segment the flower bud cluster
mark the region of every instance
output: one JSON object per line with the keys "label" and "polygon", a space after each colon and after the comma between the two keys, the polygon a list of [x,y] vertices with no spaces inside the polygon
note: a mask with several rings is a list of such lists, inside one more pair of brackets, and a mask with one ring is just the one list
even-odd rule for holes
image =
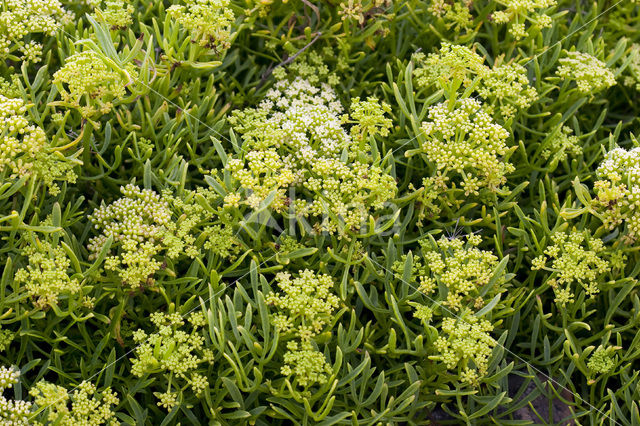
{"label": "flower bud cluster", "polygon": [[130,0],[104,0],[104,8],[102,8],[100,13],[99,18],[109,25],[113,29],[127,29],[133,22],[132,16],[134,12],[134,7],[130,4]]}
{"label": "flower bud cluster", "polygon": [[24,268],[17,270],[15,274],[15,282],[24,283],[26,291],[33,300],[34,305],[42,309],[58,304],[61,296],[73,296],[82,294],[82,287],[78,279],[69,275],[69,270],[71,262],[63,248],[59,246],[54,247],[50,242],[37,240],[23,249],[23,254],[28,256],[29,264]]}
{"label": "flower bud cluster", "polygon": [[27,106],[23,100],[18,98],[10,98],[0,94],[0,174],[7,172],[11,178],[19,178],[27,176],[34,176],[42,181],[48,187],[51,194],[55,195],[60,191],[55,181],[67,181],[73,184],[76,180],[76,174],[72,171],[76,164],[72,158],[67,158],[57,152],[53,152],[48,142],[44,130],[38,126],[30,123],[27,114]]}
{"label": "flower bud cluster", "polygon": [[115,105],[126,95],[128,86],[137,80],[137,72],[133,64],[129,63],[123,68],[115,68],[110,65],[97,53],[92,50],[86,50],[74,54],[67,58],[61,68],[55,72],[53,81],[60,93],[64,106],[77,109],[84,118],[96,118],[111,111]]}
{"label": "flower bud cluster", "polygon": [[576,289],[582,288],[588,297],[594,297],[600,290],[598,286],[598,278],[612,268],[603,244],[602,240],[591,236],[588,232],[573,231],[569,233],[557,232],[551,235],[552,244],[547,245],[543,254],[534,259],[532,263],[532,270],[544,270],[550,273],[544,282],[552,287],[555,293],[555,302],[563,307],[574,302]]}
{"label": "flower bud cluster", "polygon": [[298,77],[309,82],[312,86],[320,86],[323,82],[330,86],[335,87],[339,85],[340,81],[336,71],[343,71],[350,66],[339,59],[337,63],[330,68],[327,64],[328,61],[336,58],[336,52],[330,47],[327,46],[318,51],[311,51],[305,55],[299,57],[285,68],[281,66],[273,69],[273,76],[278,80],[286,80],[293,81]]}
{"label": "flower bud cluster", "polygon": [[484,58],[465,46],[443,43],[439,52],[426,55],[419,53],[413,55],[412,59],[416,65],[413,76],[418,87],[427,88],[434,86],[441,88],[445,88],[454,81],[461,81],[464,88],[470,87],[475,78],[477,85],[475,89],[479,96],[485,100],[484,108],[491,112],[499,112],[504,119],[512,118],[518,110],[527,110],[539,97],[536,89],[530,86],[526,68],[516,63],[500,64],[498,60],[492,67],[484,66]]}
{"label": "flower bud cluster", "polygon": [[380,10],[383,11],[390,7],[393,2],[390,0],[343,0],[338,7],[338,12],[342,19],[343,20],[352,20],[358,22],[358,24],[363,25],[368,17],[375,16],[376,12]]}
{"label": "flower bud cluster", "polygon": [[447,190],[458,187],[462,189],[466,195],[479,195],[481,190],[486,189],[493,192],[506,182],[506,176],[514,170],[513,165],[502,159],[509,151],[506,142],[510,133],[505,129],[493,121],[489,114],[482,109],[481,102],[468,98],[454,102],[443,102],[430,108],[428,114],[429,121],[422,123],[423,140],[420,152],[426,156],[427,164],[433,168],[432,175],[424,180],[425,191],[423,197],[426,204],[438,212],[439,195]]}
{"label": "flower bud cluster", "polygon": [[[93,426],[98,426],[102,425],[115,426],[119,424],[112,407],[120,403],[117,395],[108,387],[99,393],[94,384],[83,380],[69,396],[69,391],[63,387],[42,380],[28,392],[33,398],[37,408],[46,408],[47,417],[43,424],[55,423],[64,426],[80,425]],[[71,399],[71,407],[68,406]]]}
{"label": "flower bud cluster", "polygon": [[517,40],[527,37],[529,28],[525,27],[525,23],[529,23],[530,26],[534,26],[539,29],[552,27],[552,18],[538,9],[546,9],[554,6],[557,4],[556,0],[500,0],[496,3],[500,3],[505,8],[495,12],[491,15],[491,19],[498,24],[509,24],[509,33]]}
{"label": "flower bud cluster", "polygon": [[391,113],[391,108],[387,103],[381,102],[375,97],[368,97],[366,101],[361,101],[358,97],[351,99],[350,112],[351,119],[356,123],[350,130],[352,137],[358,140],[366,139],[369,136],[379,135],[382,137],[387,137],[392,126],[392,120],[386,117],[384,113]]}
{"label": "flower bud cluster", "polygon": [[460,318],[443,318],[440,335],[433,344],[439,355],[429,357],[434,360],[442,361],[449,370],[457,369],[460,380],[477,387],[479,379],[486,375],[490,358],[492,353],[492,349],[497,344],[496,340],[491,337],[490,332],[493,331],[493,326],[488,320],[480,319],[466,310]]}
{"label": "flower bud cluster", "polygon": [[0,365],[0,424],[8,426],[26,426],[30,424],[28,418],[31,411],[31,404],[25,401],[8,399],[3,395],[3,391],[10,388],[19,381],[20,372],[13,368],[7,368]]}
{"label": "flower bud cluster", "polygon": [[563,161],[567,159],[568,155],[576,156],[582,153],[582,147],[577,136],[572,135],[573,131],[570,127],[563,126],[562,129],[555,134],[546,145],[545,149],[541,152],[541,156],[545,159],[550,159],[553,161]]}
{"label": "flower bud cluster", "polygon": [[226,50],[230,45],[230,27],[234,20],[234,14],[231,8],[229,0],[182,0],[180,4],[174,4],[167,9],[167,14],[181,26],[203,47],[220,50]]}
{"label": "flower bud cluster", "polygon": [[275,327],[285,335],[290,335],[295,339],[288,342],[287,346],[288,350],[284,358],[285,364],[280,371],[286,376],[294,375],[296,382],[301,386],[305,388],[314,384],[322,384],[326,382],[326,375],[331,370],[323,354],[313,347],[313,338],[321,332],[326,324],[331,321],[331,314],[338,306],[339,299],[332,292],[334,281],[329,275],[321,275],[309,270],[299,271],[299,276],[292,279],[290,274],[283,272],[276,275],[276,283],[283,293],[270,293],[265,301],[280,311],[270,317]]}
{"label": "flower bud cluster", "polygon": [[627,238],[633,241],[637,240],[640,235],[640,148],[634,148],[628,151],[621,148],[615,148],[607,154],[605,160],[601,163],[596,172],[598,180],[593,184],[596,197],[593,201],[593,206],[599,214],[605,226],[611,230],[624,223],[626,230]]}
{"label": "flower bud cluster", "polygon": [[190,387],[197,396],[202,395],[209,385],[207,377],[198,371],[202,364],[208,365],[214,362],[213,352],[205,347],[203,328],[206,324],[206,320],[202,312],[193,313],[188,317],[188,325],[179,313],[168,314],[157,312],[151,315],[151,320],[157,331],[148,336],[141,328],[133,334],[134,339],[138,345],[135,350],[136,357],[132,359],[132,372],[135,376],[142,377],[148,375],[162,375],[168,378],[168,389],[166,393],[157,395],[159,399],[158,406],[165,408],[170,411],[177,402],[177,393],[186,386]]}
{"label": "flower bud cluster", "polygon": [[557,75],[567,80],[575,82],[579,91],[584,94],[591,93],[595,93],[608,88],[616,84],[615,76],[612,71],[607,68],[606,64],[590,54],[574,51],[566,52],[566,56],[559,59],[560,65],[557,70]]}
{"label": "flower bud cluster", "polygon": [[[484,305],[484,299],[479,295],[483,288],[494,276],[499,260],[493,253],[476,248],[482,239],[476,235],[470,235],[466,242],[461,238],[449,238],[443,237],[436,242],[431,239],[420,240],[422,255],[424,266],[419,268],[420,291],[431,298],[437,289],[446,289],[446,293],[439,295],[444,299],[441,304],[446,307],[449,312],[456,312],[465,307],[472,306],[479,309]],[[490,300],[498,293],[502,292],[505,281],[505,275],[504,270],[496,279],[491,291],[483,297]]]}
{"label": "flower bud cluster", "polygon": [[[458,379],[475,387],[487,372],[488,362],[495,341],[490,334],[494,327],[487,319],[479,320],[473,313],[484,307],[487,302],[505,291],[507,278],[504,271],[498,272],[498,259],[493,253],[477,248],[483,239],[477,235],[470,235],[465,238],[449,238],[443,237],[437,241],[431,238],[420,239],[421,253],[414,262],[416,275],[420,284],[417,290],[435,303],[429,306],[421,303],[412,303],[415,310],[413,315],[427,325],[432,324],[438,331],[439,336],[434,343],[434,349],[439,353],[430,359],[444,362],[448,370],[457,369]],[[481,295],[484,288],[493,280],[490,290]]]}
{"label": "flower bud cluster", "polygon": [[[236,131],[242,134],[247,150],[241,157],[229,160],[226,166],[232,176],[248,194],[243,201],[254,209],[274,191],[277,195],[271,206],[277,213],[293,208],[296,214],[305,217],[324,217],[322,222],[314,225],[317,231],[337,232],[342,222],[347,230],[357,230],[373,211],[383,208],[385,202],[396,194],[396,184],[394,179],[369,159],[368,149],[360,147],[349,135],[342,126],[341,114],[343,109],[332,88],[324,83],[320,89],[313,86],[306,80],[297,77],[293,82],[279,80],[269,92],[258,108],[245,110],[235,114],[230,121]],[[374,123],[370,121],[359,123],[359,131],[373,132],[373,125],[377,133],[384,132],[388,124],[378,110]],[[292,187],[302,189],[302,196],[311,197],[310,201],[300,198],[291,203],[286,190]],[[363,119],[369,120],[368,114],[361,108],[357,109]],[[327,215],[328,211],[336,216]]]}
{"label": "flower bud cluster", "polygon": [[605,348],[603,346],[599,346],[591,355],[587,364],[588,369],[597,374],[604,374],[609,372],[613,369],[615,365],[614,358],[614,352],[615,348],[611,347]]}
{"label": "flower bud cluster", "polygon": [[474,0],[431,0],[427,9],[434,17],[442,18],[447,25],[448,28],[458,31],[463,30],[470,30],[473,26],[473,17],[470,12]]}
{"label": "flower bud cluster", "polygon": [[0,11],[0,59],[21,60],[25,62],[40,62],[43,45],[33,40],[38,33],[47,36],[53,36],[59,28],[72,21],[72,15],[65,10],[59,0],[5,0]]}

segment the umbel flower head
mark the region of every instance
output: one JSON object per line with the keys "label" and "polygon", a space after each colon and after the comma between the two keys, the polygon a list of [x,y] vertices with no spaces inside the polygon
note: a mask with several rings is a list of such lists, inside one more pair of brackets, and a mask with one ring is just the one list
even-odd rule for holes
{"label": "umbel flower head", "polygon": [[[277,194],[270,207],[279,213],[291,208],[296,215],[307,218],[323,218],[314,224],[316,231],[336,232],[340,229],[358,230],[372,212],[382,209],[386,201],[396,194],[396,181],[370,159],[368,144],[353,140],[342,126],[342,107],[331,87],[325,84],[319,89],[299,77],[293,81],[278,80],[259,107],[236,112],[230,121],[235,130],[240,133],[245,141],[243,155],[229,160],[226,168],[245,194],[235,194],[234,204],[243,203],[255,208],[273,192]],[[357,133],[386,133],[388,125],[380,111],[376,111],[374,119],[361,105],[356,108],[362,119],[357,121]],[[289,200],[288,188],[300,189],[297,200]]]}
{"label": "umbel flower head", "polygon": [[62,4],[57,0],[5,0],[0,3],[0,59],[18,60],[28,62],[40,62],[43,47],[41,43],[35,40],[37,35],[53,36],[59,28],[72,20],[72,15],[63,9]]}
{"label": "umbel flower head", "polygon": [[567,55],[559,60],[560,64],[557,71],[557,75],[567,80],[574,81],[579,91],[584,94],[597,92],[608,88],[616,84],[615,76],[612,71],[607,68],[606,64],[590,54],[574,51],[564,53]]}
{"label": "umbel flower head", "polygon": [[505,8],[495,12],[491,15],[492,21],[498,24],[509,24],[509,33],[517,40],[524,38],[528,35],[528,28],[524,25],[526,23],[539,29],[551,27],[552,23],[552,18],[538,9],[546,9],[556,5],[556,0],[499,0],[496,2]]}
{"label": "umbel flower head", "polygon": [[551,235],[552,244],[547,246],[543,254],[534,259],[532,269],[537,270],[543,269],[552,272],[544,282],[552,287],[556,295],[555,302],[564,307],[574,301],[576,289],[574,287],[582,288],[589,297],[593,297],[599,292],[598,277],[610,270],[612,266],[606,258],[606,253],[602,240],[593,237],[587,232],[574,231],[569,233],[557,232]]}
{"label": "umbel flower head", "polygon": [[55,72],[53,81],[61,95],[62,103],[55,104],[71,108],[77,109],[84,118],[94,119],[111,111],[116,104],[127,96],[127,87],[134,83],[138,77],[138,73],[133,63],[128,63],[122,68],[112,66],[97,53],[90,49],[75,53],[66,59],[63,66]]}
{"label": "umbel flower head", "polygon": [[60,296],[72,296],[81,294],[82,290],[81,284],[77,278],[70,277],[69,270],[71,262],[63,248],[59,246],[54,247],[50,242],[35,240],[23,249],[23,254],[28,256],[29,264],[24,268],[17,270],[15,276],[16,282],[24,284],[28,294],[33,300],[34,305],[43,309],[58,304]]}
{"label": "umbel flower head", "polygon": [[[200,250],[194,245],[196,237],[192,233],[192,229],[208,215],[202,206],[195,202],[195,194],[206,197],[211,195],[206,190],[200,191],[186,192],[184,199],[172,196],[169,191],[159,194],[154,191],[140,188],[132,184],[121,187],[123,197],[108,205],[101,205],[89,218],[101,233],[89,240],[88,248],[91,253],[90,259],[96,258],[110,237],[114,240],[105,262],[105,268],[117,273],[123,283],[133,288],[153,283],[153,276],[163,265],[162,255],[174,260],[183,254],[194,259]],[[216,253],[224,253],[235,250],[232,238]],[[205,246],[209,247],[213,242],[206,242]],[[215,236],[209,239],[216,242]],[[209,233],[215,228],[209,228]]]}
{"label": "umbel flower head", "polygon": [[130,0],[104,0],[104,6],[98,14],[98,20],[106,22],[112,29],[125,29],[130,26],[133,22],[132,16],[134,12],[134,7],[130,4]]}
{"label": "umbel flower head", "polygon": [[68,158],[53,149],[50,145],[43,129],[29,121],[27,113],[27,106],[23,100],[18,98],[10,98],[0,94],[0,176],[4,175],[13,178],[21,178],[27,176],[34,176],[48,186],[50,194],[55,195],[60,191],[55,181],[66,181],[72,183],[76,182],[76,175],[72,169],[80,162],[72,156]]}
{"label": "umbel flower head", "polygon": [[182,0],[180,4],[174,4],[167,9],[167,14],[171,17],[193,36],[193,39],[203,47],[219,50],[226,50],[230,45],[230,31],[234,18],[233,12],[229,6],[230,0]]}
{"label": "umbel flower head", "polygon": [[626,230],[626,237],[631,241],[636,241],[640,235],[640,148],[634,148],[628,151],[621,148],[615,148],[607,154],[605,158],[596,171],[597,179],[594,185],[596,197],[593,201],[593,205],[606,228],[613,229],[620,225],[624,225]]}
{"label": "umbel flower head", "polygon": [[151,320],[157,331],[149,335],[140,329],[134,333],[133,337],[138,345],[135,351],[136,357],[132,359],[132,373],[139,377],[150,375],[159,375],[165,377],[168,383],[166,392],[156,395],[159,400],[158,405],[170,411],[177,402],[178,394],[184,386],[189,386],[197,397],[208,387],[208,378],[199,371],[201,364],[207,365],[214,362],[214,355],[212,351],[203,347],[205,342],[202,329],[207,322],[202,312],[192,313],[189,317],[187,326],[183,317],[177,313],[168,314],[156,312],[151,315]]}
{"label": "umbel flower head", "polygon": [[492,252],[481,250],[476,246],[482,241],[480,235],[471,235],[466,238],[450,238],[443,237],[436,242],[429,238],[420,240],[422,255],[422,262],[418,268],[419,291],[429,297],[434,297],[435,292],[440,292],[438,299],[442,299],[442,304],[447,312],[458,312],[464,307],[482,308],[487,300],[504,291],[504,286],[506,279],[504,271],[499,272],[491,291],[480,298],[480,293],[497,272],[499,260]]}
{"label": "umbel flower head", "polygon": [[485,192],[496,192],[507,180],[506,176],[514,170],[513,165],[503,159],[510,151],[506,143],[510,133],[501,126],[493,121],[490,115],[482,109],[481,103],[468,97],[454,102],[446,101],[430,108],[428,114],[429,121],[422,123],[421,145],[419,149],[407,151],[406,156],[421,154],[426,161],[430,175],[423,180],[424,189],[421,195],[421,200],[430,215],[437,215],[443,206],[460,200],[455,198],[451,201],[442,195],[451,189],[461,189],[465,196],[478,196]]}
{"label": "umbel flower head", "polygon": [[461,82],[463,88],[468,88],[475,82],[475,90],[484,101],[483,107],[491,114],[497,112],[502,118],[507,119],[513,117],[518,110],[527,110],[538,98],[538,94],[535,88],[530,86],[527,71],[524,67],[516,63],[501,64],[501,58],[497,58],[492,68],[484,65],[484,58],[466,46],[443,43],[439,52],[426,55],[420,52],[411,56],[415,66],[413,76],[417,87],[424,89],[433,88],[448,88],[457,82]]}
{"label": "umbel flower head", "polygon": [[[28,392],[33,397],[36,408],[44,408],[45,417],[41,424],[48,424],[52,422],[63,426],[82,425],[98,426],[102,425],[115,426],[120,424],[116,418],[112,407],[120,403],[117,395],[108,387],[99,392],[94,384],[83,380],[71,393],[65,388],[42,380]],[[71,407],[68,406],[71,399]]]}
{"label": "umbel flower head", "polygon": [[10,426],[26,426],[30,425],[28,417],[31,411],[31,403],[19,400],[8,399],[2,394],[5,390],[10,388],[19,381],[20,373],[17,369],[0,366],[0,424]]}

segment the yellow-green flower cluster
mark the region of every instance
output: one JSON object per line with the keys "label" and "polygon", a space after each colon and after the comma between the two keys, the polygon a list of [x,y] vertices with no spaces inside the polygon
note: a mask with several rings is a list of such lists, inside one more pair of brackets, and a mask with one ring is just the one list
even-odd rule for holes
{"label": "yellow-green flower cluster", "polygon": [[[421,240],[423,267],[419,270],[420,292],[432,298],[435,292],[446,287],[446,294],[440,294],[445,299],[441,303],[450,311],[456,312],[465,307],[473,306],[477,309],[482,308],[485,300],[479,295],[481,291],[489,282],[494,275],[499,262],[498,258],[493,253],[477,248],[482,239],[477,235],[470,235],[466,242],[461,238],[442,238],[436,242],[430,239]],[[491,292],[484,296],[490,299],[503,290],[505,275],[504,270],[496,279]]]}
{"label": "yellow-green flower cluster", "polygon": [[493,329],[493,325],[488,320],[480,319],[466,311],[458,318],[443,318],[440,335],[433,344],[440,355],[430,356],[431,359],[443,362],[449,370],[457,369],[460,380],[474,386],[478,385],[478,380],[486,374],[493,347],[498,343],[491,337],[490,333]]}
{"label": "yellow-green flower cluster", "polygon": [[134,7],[130,4],[130,0],[104,0],[104,6],[100,11],[98,16],[100,21],[107,23],[112,29],[127,29],[133,22],[132,16],[134,12]]}
{"label": "yellow-green flower cluster", "polygon": [[0,3],[0,59],[20,60],[27,62],[40,62],[43,46],[34,40],[35,34],[42,34],[46,36],[53,36],[60,27],[72,21],[71,15],[64,10],[61,3],[57,0],[5,0]]}
{"label": "yellow-green flower cluster", "polygon": [[589,297],[593,297],[599,292],[598,277],[611,269],[611,264],[606,258],[606,253],[602,240],[591,236],[588,232],[581,232],[573,231],[569,233],[557,232],[551,235],[552,243],[545,248],[544,253],[533,260],[532,265],[533,271],[542,269],[551,273],[544,283],[551,286],[555,293],[555,302],[564,307],[574,301],[576,289],[572,288],[577,285],[584,290]]}
{"label": "yellow-green flower cluster", "polygon": [[[119,403],[117,395],[108,387],[99,393],[94,384],[83,380],[69,396],[69,391],[63,387],[43,381],[39,383],[28,392],[34,399],[34,403],[39,408],[45,408],[48,415],[42,424],[54,424],[62,426],[73,426],[77,425],[96,426],[104,425],[115,426],[120,424],[116,418],[113,407]],[[68,406],[71,399],[71,407]]]}
{"label": "yellow-green flower cluster", "polygon": [[539,9],[546,9],[556,5],[556,0],[499,0],[496,2],[505,8],[495,12],[491,15],[491,19],[498,24],[509,24],[509,33],[517,40],[524,38],[528,35],[529,28],[524,25],[526,24],[533,25],[539,29],[552,27],[552,18]]}
{"label": "yellow-green flower cluster", "polygon": [[[209,385],[207,377],[198,372],[199,367],[203,364],[207,365],[214,362],[214,355],[212,351],[204,346],[203,328],[206,324],[204,314],[200,312],[192,313],[188,319],[189,325],[186,325],[183,317],[177,313],[168,314],[158,312],[151,314],[151,320],[157,331],[149,335],[140,329],[133,333],[134,339],[138,345],[135,351],[136,357],[132,359],[132,373],[140,378],[147,375],[162,374],[168,378],[167,391],[156,395],[159,399],[158,406],[171,410],[178,400],[178,392],[186,386],[190,387],[197,396],[202,395]],[[185,327],[191,330],[185,332]],[[182,381],[185,386],[179,385]]]}
{"label": "yellow-green flower cluster", "polygon": [[[173,196],[168,189],[159,194],[149,189],[141,189],[131,183],[121,188],[123,197],[108,205],[101,205],[89,218],[101,233],[89,240],[90,259],[95,259],[102,249],[109,237],[113,237],[113,243],[105,260],[105,268],[117,273],[123,283],[133,288],[137,288],[145,284],[152,285],[154,281],[153,275],[163,267],[163,255],[170,259],[176,259],[183,254],[194,259],[200,252],[196,244],[195,227],[209,215],[205,208],[195,201],[199,197],[209,202],[218,197],[213,191],[200,188],[194,191],[185,191],[181,197]],[[209,235],[209,240],[203,245],[218,254],[235,253],[237,249],[237,243],[231,234],[231,230],[214,225],[203,230]],[[218,229],[222,234],[214,235]],[[226,235],[230,238],[222,240]]]}
{"label": "yellow-green flower cluster", "polygon": [[229,0],[182,0],[180,4],[174,4],[167,9],[167,14],[186,30],[200,46],[213,49],[224,50],[230,46],[230,32],[234,17],[233,12],[229,6]]}
{"label": "yellow-green flower cluster", "polygon": [[507,119],[513,117],[518,110],[527,110],[538,98],[538,94],[535,88],[529,85],[529,81],[526,69],[521,65],[515,63],[496,65],[492,68],[488,68],[483,75],[477,91],[482,98],[491,103],[491,106],[497,108],[503,118]]}
{"label": "yellow-green flower cluster", "polygon": [[367,16],[375,15],[375,11],[379,9],[384,10],[393,2],[390,0],[345,0],[340,3],[338,10],[339,15],[341,15],[343,20],[352,20],[357,21],[360,25],[364,24]]}
{"label": "yellow-green flower cluster", "polygon": [[4,330],[0,328],[0,352],[1,352],[5,351],[13,340],[15,334],[8,330]]}
{"label": "yellow-green flower cluster", "polygon": [[622,80],[624,85],[628,87],[632,87],[636,89],[634,90],[640,91],[640,44],[636,43],[633,43],[630,48],[625,58],[628,63],[622,74],[623,78]]}
{"label": "yellow-green flower cluster", "polygon": [[444,20],[449,28],[459,31],[464,29],[467,30],[473,27],[473,17],[470,12],[474,0],[462,0],[458,1],[444,0],[433,0],[429,2],[428,10],[433,15]]}
{"label": "yellow-green flower cluster", "polygon": [[12,178],[19,178],[27,176],[35,176],[48,186],[50,194],[55,195],[60,191],[55,181],[67,181],[73,184],[76,180],[76,174],[72,171],[78,161],[73,158],[68,158],[51,148],[43,129],[29,121],[27,113],[27,106],[23,100],[18,98],[10,98],[0,94],[0,174],[7,173]]}
{"label": "yellow-green flower cluster", "polygon": [[413,76],[417,86],[421,88],[426,88],[436,84],[439,87],[444,87],[454,81],[462,81],[464,86],[470,85],[474,77],[486,73],[487,68],[484,64],[484,58],[465,46],[452,44],[443,42],[439,52],[426,55],[421,52],[417,53],[412,56],[412,60],[416,65],[413,72]]}
{"label": "yellow-green flower cluster", "polygon": [[616,84],[615,77],[612,71],[607,68],[606,64],[590,54],[574,51],[570,51],[565,54],[566,56],[559,59],[560,65],[557,71],[557,75],[567,80],[575,82],[579,91],[584,94],[589,93],[594,93],[608,88]]}
{"label": "yellow-green flower cluster", "polygon": [[437,203],[439,195],[449,189],[458,187],[462,189],[466,195],[478,195],[482,189],[496,190],[506,182],[506,176],[514,170],[514,166],[502,159],[510,151],[506,144],[509,134],[506,129],[494,122],[489,114],[482,109],[482,104],[474,99],[468,98],[452,102],[443,102],[430,108],[428,114],[429,121],[423,123],[421,128],[424,138],[420,152],[426,156],[427,162],[433,169],[434,175],[424,180],[426,201],[437,212]]}
{"label": "yellow-green flower cluster", "polygon": [[20,373],[17,369],[0,366],[0,424],[8,426],[29,426],[28,416],[31,410],[31,404],[25,401],[8,399],[3,395],[3,391],[10,388],[19,381]]}
{"label": "yellow-green flower cluster", "polygon": [[412,58],[416,66],[413,75],[417,86],[421,88],[427,88],[434,86],[441,88],[446,88],[455,81],[461,81],[464,87],[470,87],[474,79],[477,79],[476,93],[488,103],[484,107],[492,113],[497,109],[501,116],[506,119],[514,116],[518,110],[526,110],[539,98],[536,89],[529,85],[526,68],[516,63],[500,64],[498,60],[492,67],[484,66],[484,58],[465,46],[443,43],[439,52],[430,54],[426,56],[422,53],[415,54]]}
{"label": "yellow-green flower cluster", "polygon": [[375,97],[368,97],[366,101],[361,101],[360,98],[353,98],[350,107],[350,114],[351,118],[356,124],[350,129],[352,137],[358,140],[366,139],[369,136],[379,135],[383,137],[387,137],[392,126],[392,120],[385,116],[385,113],[391,113],[391,108],[387,103],[381,102]]}
{"label": "yellow-green flower cluster", "polygon": [[[234,204],[245,203],[254,209],[274,191],[276,196],[270,207],[279,213],[291,208],[298,216],[322,218],[322,222],[313,224],[315,232],[335,232],[344,224],[344,229],[357,231],[372,212],[383,208],[386,201],[396,194],[396,181],[380,167],[369,160],[366,145],[362,151],[358,143],[352,139],[342,126],[342,107],[331,87],[323,83],[321,89],[314,87],[306,80],[297,77],[293,82],[286,80],[279,80],[267,95],[258,108],[239,112],[230,120],[236,131],[242,133],[246,150],[241,157],[228,160],[226,168],[247,194],[234,200]],[[292,201],[286,191],[290,188],[302,189],[302,196]],[[376,132],[382,131],[379,123]]]}
{"label": "yellow-green flower cluster", "polygon": [[327,46],[318,51],[311,51],[305,55],[300,56],[293,62],[285,67],[281,66],[277,67],[273,70],[273,75],[276,79],[281,80],[287,79],[291,81],[298,77],[308,81],[311,85],[318,86],[322,83],[326,83],[335,88],[340,81],[336,71],[340,71],[345,69],[349,66],[338,59],[337,65],[330,68],[325,60],[336,58],[336,52]]}
{"label": "yellow-green flower cluster", "polygon": [[58,304],[61,296],[74,296],[82,293],[81,282],[76,278],[69,275],[70,260],[61,245],[54,247],[50,242],[37,240],[24,248],[23,254],[28,256],[29,264],[24,268],[17,270],[15,276],[16,282],[25,284],[26,291],[33,300],[34,305],[42,309]]}
{"label": "yellow-green flower cluster", "polygon": [[593,372],[599,374],[604,374],[609,372],[613,369],[615,365],[614,358],[614,354],[615,348],[611,347],[605,348],[603,346],[599,346],[591,355],[587,364],[588,369]]}
{"label": "yellow-green flower cluster", "polygon": [[296,340],[289,341],[287,345],[288,350],[284,357],[285,364],[280,371],[286,376],[294,375],[296,382],[303,387],[326,382],[326,376],[331,370],[323,354],[313,347],[313,338],[321,332],[326,324],[331,320],[331,314],[338,306],[339,301],[336,295],[332,293],[334,282],[331,276],[317,274],[309,270],[299,271],[299,276],[292,279],[291,275],[285,272],[277,273],[276,280],[277,284],[283,293],[270,293],[267,297],[267,303],[277,308],[279,312],[271,316],[271,320],[278,330],[287,335],[292,335]]}
{"label": "yellow-green flower cluster", "polygon": [[63,106],[77,109],[84,118],[94,119],[111,111],[127,94],[127,87],[137,81],[137,72],[132,62],[121,68],[106,62],[99,54],[92,50],[86,50],[74,54],[67,58],[61,68],[55,72],[53,81],[61,95]]}
{"label": "yellow-green flower cluster", "polygon": [[563,126],[560,131],[557,131],[553,137],[549,141],[546,145],[545,149],[541,152],[541,156],[545,159],[552,159],[552,161],[564,161],[570,155],[578,155],[582,153],[582,149],[578,137],[574,135],[572,135],[573,131],[570,127]]}
{"label": "yellow-green flower cluster", "polygon": [[593,200],[593,204],[604,224],[609,229],[613,229],[622,224],[626,226],[628,240],[635,241],[640,235],[640,148],[634,148],[628,151],[621,148],[615,148],[607,154],[605,160],[601,163],[596,172],[598,179],[593,186],[597,197]]}

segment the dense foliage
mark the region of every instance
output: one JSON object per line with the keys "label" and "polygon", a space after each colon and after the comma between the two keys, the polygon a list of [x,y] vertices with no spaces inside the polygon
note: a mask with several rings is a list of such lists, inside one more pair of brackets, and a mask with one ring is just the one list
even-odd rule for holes
{"label": "dense foliage", "polygon": [[566,424],[639,425],[640,419],[640,144],[635,136],[640,129],[640,2],[636,0],[402,0],[0,0],[0,425],[349,424]]}

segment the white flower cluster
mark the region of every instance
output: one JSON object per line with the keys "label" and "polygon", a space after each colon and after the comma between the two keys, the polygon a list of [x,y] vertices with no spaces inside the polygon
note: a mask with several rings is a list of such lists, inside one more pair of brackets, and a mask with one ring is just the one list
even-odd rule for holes
{"label": "white flower cluster", "polygon": [[610,230],[621,224],[625,224],[628,238],[635,241],[640,235],[640,148],[634,148],[628,151],[621,148],[616,148],[609,152],[604,160],[597,169],[596,173],[599,180],[595,182],[594,187],[597,197],[594,201],[596,209],[600,213],[604,223]]}
{"label": "white flower cluster", "polygon": [[9,399],[5,398],[2,394],[5,389],[11,388],[14,384],[18,383],[20,372],[13,368],[7,368],[1,365],[0,370],[0,423],[4,426],[27,426],[29,423],[28,419],[31,409],[31,404],[25,401]]}
{"label": "white flower cluster", "polygon": [[594,93],[608,88],[616,84],[615,75],[607,68],[606,64],[590,54],[574,51],[566,52],[566,56],[559,60],[560,64],[557,71],[557,75],[566,79],[573,81],[577,84],[578,90],[582,93]]}
{"label": "white flower cluster", "polygon": [[[28,62],[38,62],[41,58],[43,45],[33,40],[25,41],[26,37],[33,38],[38,32],[52,37],[59,28],[72,20],[72,15],[63,9],[62,4],[57,0],[4,0],[0,5],[0,59],[22,60]],[[21,56],[16,56],[17,52]]]}
{"label": "white flower cluster", "polygon": [[[342,126],[342,106],[332,88],[326,84],[319,88],[313,86],[306,80],[298,78],[291,82],[280,79],[270,91],[258,108],[239,112],[230,120],[235,130],[242,133],[247,151],[242,158],[231,159],[226,166],[235,180],[249,193],[244,202],[255,208],[274,190],[278,195],[270,207],[277,211],[284,211],[291,203],[285,191],[290,187],[302,188],[305,196],[311,195],[312,200],[308,202],[303,199],[295,200],[292,206],[297,214],[307,217],[325,215],[330,212],[343,221],[346,229],[358,229],[372,211],[383,207],[385,201],[393,197],[396,191],[396,182],[377,165],[368,160],[368,153],[361,150]],[[316,225],[317,231],[335,232],[339,225],[330,217],[325,217],[322,223]]]}

